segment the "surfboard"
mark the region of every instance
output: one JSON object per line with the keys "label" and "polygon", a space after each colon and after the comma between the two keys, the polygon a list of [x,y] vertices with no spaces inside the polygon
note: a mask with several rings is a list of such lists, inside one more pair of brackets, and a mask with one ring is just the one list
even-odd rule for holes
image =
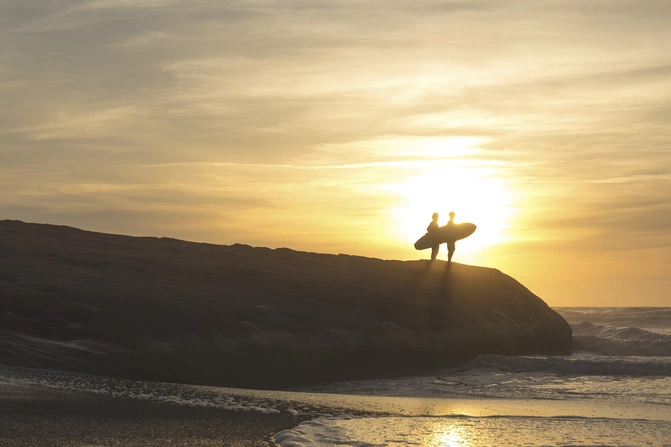
{"label": "surfboard", "polygon": [[414,245],[415,249],[420,250],[427,249],[442,243],[452,242],[463,239],[473,234],[478,226],[472,223],[459,223],[457,224],[441,226],[435,233],[427,233],[416,241]]}

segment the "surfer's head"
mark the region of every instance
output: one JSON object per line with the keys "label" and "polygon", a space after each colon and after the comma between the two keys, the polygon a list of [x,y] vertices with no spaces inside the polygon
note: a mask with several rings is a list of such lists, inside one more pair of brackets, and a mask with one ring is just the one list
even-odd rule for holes
{"label": "surfer's head", "polygon": [[450,219],[450,220],[454,219],[456,215],[456,213],[455,212],[451,212],[449,213]]}
{"label": "surfer's head", "polygon": [[437,221],[439,217],[439,214],[437,213],[433,213],[432,218],[433,221]]}

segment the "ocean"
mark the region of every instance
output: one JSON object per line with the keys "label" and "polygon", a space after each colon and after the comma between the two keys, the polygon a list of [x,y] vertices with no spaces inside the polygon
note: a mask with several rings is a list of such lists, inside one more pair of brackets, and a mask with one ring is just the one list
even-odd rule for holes
{"label": "ocean", "polygon": [[303,416],[304,422],[274,435],[274,440],[280,447],[335,446],[370,447],[415,445],[428,447],[469,446],[671,446],[671,308],[556,308],[574,330],[574,353],[552,356],[480,356],[459,367],[416,376],[336,383],[292,391],[269,391],[121,380],[61,372],[0,367],[0,381],[19,386],[37,386],[130,399],[146,400],[172,405],[199,406],[260,413],[286,413]]}
{"label": "ocean", "polygon": [[479,402],[485,407],[442,415],[435,412],[410,416],[321,418],[276,435],[281,446],[394,446],[398,445],[447,446],[525,445],[532,446],[607,446],[671,445],[671,308],[556,308],[569,323],[574,331],[574,351],[571,355],[551,356],[510,356],[488,355],[479,357],[458,368],[441,371],[434,374],[386,380],[372,380],[336,384],[312,389],[324,393],[407,397]]}

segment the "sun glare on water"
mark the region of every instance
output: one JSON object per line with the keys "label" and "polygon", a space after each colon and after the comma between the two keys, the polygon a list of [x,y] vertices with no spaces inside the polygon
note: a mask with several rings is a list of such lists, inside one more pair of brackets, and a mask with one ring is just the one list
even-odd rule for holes
{"label": "sun glare on water", "polygon": [[467,239],[470,250],[478,250],[505,241],[507,237],[506,230],[509,217],[512,211],[511,199],[503,179],[497,177],[488,169],[472,167],[440,167],[423,175],[409,178],[394,187],[399,197],[400,206],[391,212],[396,231],[396,237],[412,242],[423,235],[434,211],[440,214],[438,225],[445,225],[449,219],[448,213],[452,211],[456,213],[455,222],[472,222],[478,226],[476,233]]}

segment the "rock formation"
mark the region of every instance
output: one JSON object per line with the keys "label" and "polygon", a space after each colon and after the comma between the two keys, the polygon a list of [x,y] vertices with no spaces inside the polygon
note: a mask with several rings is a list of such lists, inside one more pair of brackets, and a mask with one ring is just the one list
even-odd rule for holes
{"label": "rock formation", "polygon": [[0,220],[0,364],[71,371],[137,379],[238,386],[281,387],[312,382],[405,374],[456,365],[465,359],[484,353],[511,354],[553,353],[571,350],[571,329],[564,319],[516,280],[494,269],[444,262],[383,260],[361,257],[300,252],[287,249],[254,248],[246,245],[221,246],[162,238],[134,237],[89,232],[67,227]]}

